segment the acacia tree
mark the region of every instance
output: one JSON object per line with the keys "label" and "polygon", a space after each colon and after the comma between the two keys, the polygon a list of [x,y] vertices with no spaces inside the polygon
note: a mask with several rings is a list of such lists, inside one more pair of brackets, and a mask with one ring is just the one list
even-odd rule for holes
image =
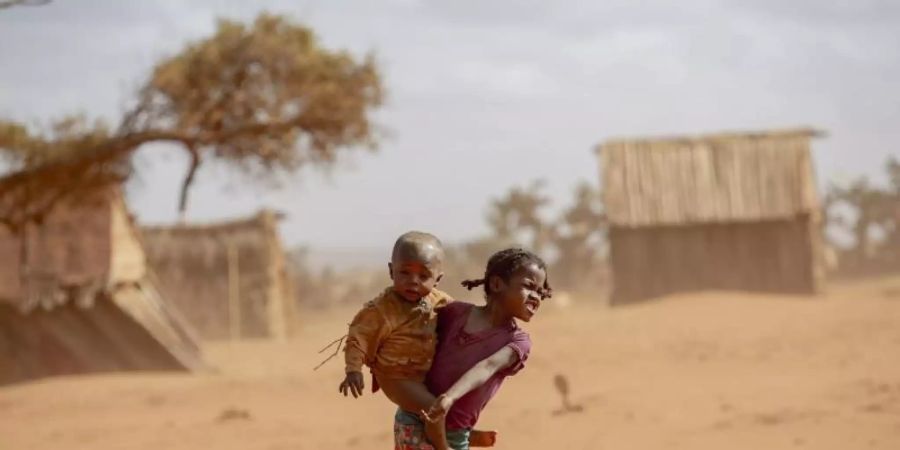
{"label": "acacia tree", "polygon": [[371,54],[359,60],[347,52],[322,48],[311,29],[276,15],[262,14],[250,26],[227,20],[220,21],[214,36],[190,44],[181,52],[156,65],[131,107],[114,129],[101,122],[91,122],[81,117],[65,118],[40,131],[12,121],[0,121],[0,153],[9,167],[9,174],[0,181],[0,221],[16,232],[29,222],[40,221],[61,199],[80,196],[112,183],[125,181],[134,173],[131,157],[142,145],[153,142],[177,143],[189,156],[190,164],[181,186],[178,210],[183,213],[187,205],[188,192],[198,168],[208,159],[218,159],[249,174],[266,177],[279,173],[289,173],[306,164],[331,165],[340,149],[375,148],[377,138],[368,114],[383,101],[381,80]]}

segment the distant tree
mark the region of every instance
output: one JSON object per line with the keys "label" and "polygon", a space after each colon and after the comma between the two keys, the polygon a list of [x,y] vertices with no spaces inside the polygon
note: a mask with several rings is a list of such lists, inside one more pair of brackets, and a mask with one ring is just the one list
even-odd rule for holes
{"label": "distant tree", "polygon": [[900,195],[900,160],[894,157],[888,159],[886,166],[886,170],[892,192],[897,195]]}
{"label": "distant tree", "polygon": [[585,182],[576,187],[574,200],[571,206],[563,212],[556,224],[552,241],[556,251],[556,259],[553,269],[554,276],[560,285],[575,288],[595,284],[600,275],[599,268],[605,260],[606,248],[606,221],[600,192]]}
{"label": "distant tree", "polygon": [[[855,270],[868,266],[880,266],[884,268],[900,268],[900,162],[890,157],[885,166],[888,182],[887,188],[874,186],[863,176],[844,186],[832,184],[828,187],[824,201],[826,226],[843,230],[853,237],[851,248],[845,252],[845,257],[841,264]],[[849,217],[841,214],[840,209],[848,210],[852,213]],[[876,234],[879,240],[874,241]]]}
{"label": "distant tree", "polygon": [[527,188],[515,186],[502,197],[491,201],[487,216],[487,221],[495,239],[506,242],[518,242],[529,245],[539,250],[546,244],[552,232],[551,227],[541,216],[542,209],[549,205],[550,199],[541,193],[544,185],[542,181],[536,180]]}
{"label": "distant tree", "polygon": [[889,188],[884,208],[884,222],[886,236],[883,245],[885,250],[891,254],[892,263],[897,265],[900,269],[900,161],[892,157],[886,162],[886,170],[889,182]]}
{"label": "distant tree", "polygon": [[249,26],[224,19],[213,36],[188,45],[183,51],[156,64],[134,103],[114,130],[100,121],[91,122],[81,117],[63,118],[45,130],[35,130],[13,121],[0,121],[0,154],[10,168],[9,175],[0,180],[0,221],[15,230],[30,221],[40,220],[61,198],[83,194],[111,182],[125,181],[133,172],[131,155],[145,143],[168,142],[180,145],[191,161],[182,183],[178,209],[183,214],[197,169],[208,159],[217,159],[259,180],[269,180],[275,175],[292,172],[304,165],[326,166],[333,163],[339,149],[374,148],[377,140],[368,114],[382,102],[381,80],[371,55],[359,61],[347,52],[323,49],[311,29],[276,15],[262,14]]}
{"label": "distant tree", "polygon": [[554,283],[564,289],[572,290],[599,283],[602,276],[600,269],[605,259],[605,229],[606,221],[600,193],[587,183],[582,183],[575,188],[573,202],[556,217],[546,219],[545,208],[550,205],[550,200],[542,191],[544,184],[538,180],[526,188],[514,187],[505,195],[491,201],[486,218],[492,232],[491,236],[468,243],[463,249],[470,264],[483,263],[495,250],[511,245],[525,245],[543,254],[550,264],[554,277]]}

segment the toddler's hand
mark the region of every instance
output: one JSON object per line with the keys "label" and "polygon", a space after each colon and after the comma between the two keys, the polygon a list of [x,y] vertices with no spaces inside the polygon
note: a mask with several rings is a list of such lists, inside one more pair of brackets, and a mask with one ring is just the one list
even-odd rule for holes
{"label": "toddler's hand", "polygon": [[345,397],[348,395],[348,391],[352,394],[354,398],[357,398],[363,394],[364,388],[364,378],[362,372],[348,372],[339,387],[339,392],[343,393]]}

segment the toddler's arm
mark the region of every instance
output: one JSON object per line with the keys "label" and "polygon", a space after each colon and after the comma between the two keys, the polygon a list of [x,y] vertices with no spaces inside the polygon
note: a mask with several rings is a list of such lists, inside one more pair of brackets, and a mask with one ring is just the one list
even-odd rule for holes
{"label": "toddler's arm", "polygon": [[373,302],[369,302],[357,313],[350,325],[345,346],[345,379],[338,388],[346,397],[348,390],[355,397],[362,395],[364,384],[362,373],[363,365],[372,361],[379,344],[387,334],[388,327],[386,319]]}

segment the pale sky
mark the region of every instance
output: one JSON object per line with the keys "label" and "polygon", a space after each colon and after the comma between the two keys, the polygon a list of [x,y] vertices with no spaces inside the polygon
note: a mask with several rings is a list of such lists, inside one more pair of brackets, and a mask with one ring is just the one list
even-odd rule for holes
{"label": "pale sky", "polygon": [[[189,208],[189,220],[211,220],[245,214],[267,205],[288,213],[281,231],[286,242],[322,248],[388,248],[398,234],[411,228],[429,231],[452,243],[485,233],[484,214],[489,199],[538,178],[547,180],[547,191],[561,204],[580,180],[599,183],[594,146],[608,137],[690,133],[809,125],[826,130],[830,136],[813,144],[819,183],[879,172],[888,155],[900,155],[900,2],[851,0],[655,1],[608,0],[600,2],[478,0],[176,1],[56,0],[48,6],[0,10],[0,116],[37,123],[59,115],[80,112],[114,121],[156,60],[213,31],[216,17],[250,20],[262,9],[288,15],[313,27],[327,46],[377,54],[389,98],[375,119],[391,133],[377,153],[353,152],[328,177],[306,169],[282,187],[234,188],[245,180],[222,168],[207,167],[199,173]],[[130,206],[141,221],[157,223],[176,219],[178,186],[186,168],[180,154],[160,146],[141,150],[141,178],[129,186]]]}

